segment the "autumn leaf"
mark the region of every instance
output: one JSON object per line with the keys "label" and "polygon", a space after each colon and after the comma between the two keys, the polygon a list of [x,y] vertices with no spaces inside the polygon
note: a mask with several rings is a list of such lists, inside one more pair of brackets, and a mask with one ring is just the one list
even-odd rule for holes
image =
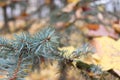
{"label": "autumn leaf", "polygon": [[104,5],[98,5],[97,8],[100,12],[104,12],[105,10],[105,9]]}
{"label": "autumn leaf", "polygon": [[50,0],[45,0],[45,4],[50,5],[52,1]]}
{"label": "autumn leaf", "polygon": [[93,64],[100,67],[102,70],[103,71],[108,71],[112,69],[114,72],[120,76],[120,40],[116,41],[114,39],[107,37],[101,37],[97,38],[94,38],[91,42],[91,43],[94,47],[96,50],[97,51],[93,54],[90,54],[86,56],[83,56],[79,58],[75,59],[76,60],[84,62],[82,63],[87,63],[89,65]]}
{"label": "autumn leaf", "polygon": [[5,79],[3,78],[7,78],[7,76],[5,75],[0,75],[0,80]]}
{"label": "autumn leaf", "polygon": [[86,5],[85,5],[81,7],[83,12],[90,11],[92,9],[90,8]]}
{"label": "autumn leaf", "polygon": [[[96,37],[103,36],[107,36],[111,37],[115,39],[118,39],[118,34],[114,31],[115,30],[109,27],[106,27],[102,25],[99,25],[99,29],[95,30],[89,30],[87,34],[89,37]],[[95,26],[95,25],[94,24],[94,26]],[[89,28],[90,28],[90,27],[89,26]],[[91,28],[92,28],[92,27],[91,26]],[[94,28],[94,27],[93,26],[93,28]]]}
{"label": "autumn leaf", "polygon": [[90,23],[92,24],[87,24],[87,28],[91,30],[98,30],[99,28],[99,24],[94,24]]}
{"label": "autumn leaf", "polygon": [[24,19],[29,16],[29,14],[25,12],[23,12],[20,14],[21,15],[14,18],[18,19]]}
{"label": "autumn leaf", "polygon": [[71,22],[66,22],[60,21],[56,23],[55,24],[56,29],[64,29],[68,27],[69,27],[70,23]]}
{"label": "autumn leaf", "polygon": [[120,33],[120,21],[115,21],[112,25],[113,28],[119,33]]}
{"label": "autumn leaf", "polygon": [[76,18],[78,19],[83,18],[82,13],[82,8],[78,8],[75,13]]}
{"label": "autumn leaf", "polygon": [[[80,0],[70,0],[70,1],[69,4],[62,9],[62,12],[66,12],[67,13],[71,12],[73,9],[74,11],[74,9],[76,5],[79,1]],[[69,1],[69,0],[68,0],[68,1]]]}
{"label": "autumn leaf", "polygon": [[7,6],[7,2],[3,1],[4,2],[0,2],[0,7],[2,7]]}
{"label": "autumn leaf", "polygon": [[79,1],[81,0],[67,0],[68,3],[74,3]]}
{"label": "autumn leaf", "polygon": [[64,51],[64,52],[63,56],[67,58],[71,57],[70,56],[73,52],[73,51],[77,50],[72,46],[68,46],[66,47],[58,48],[58,50],[63,51]]}
{"label": "autumn leaf", "polygon": [[102,22],[104,21],[104,17],[102,13],[98,13],[97,15],[98,19]]}
{"label": "autumn leaf", "polygon": [[72,46],[66,46],[68,47],[57,48],[61,51],[69,51],[67,52],[71,54],[74,50],[75,52],[75,48]]}
{"label": "autumn leaf", "polygon": [[[91,42],[91,44],[95,47],[96,51],[95,54],[90,54],[86,56],[81,57],[74,60],[79,60],[83,62],[88,64],[92,64],[99,65],[102,69],[103,71],[107,71],[111,69],[115,70],[119,70],[120,72],[120,52],[119,54],[120,50],[120,40],[116,41],[114,39],[107,37],[102,37],[98,38],[94,38]],[[71,46],[66,47],[60,48],[58,49],[61,51],[66,51],[64,50],[69,51],[64,54],[65,56],[70,55],[74,50],[75,52],[75,48]]]}
{"label": "autumn leaf", "polygon": [[1,75],[0,73],[0,80],[2,80],[9,77],[7,76],[8,72],[1,70],[0,71],[0,72],[4,74],[5,75]]}
{"label": "autumn leaf", "polygon": [[116,71],[118,74],[120,71],[120,40],[116,41],[114,39],[107,37],[101,37],[99,38],[94,38],[92,42],[90,43],[93,44],[93,45],[96,49],[96,51],[94,55],[92,55],[92,57],[94,60],[98,60],[99,62],[100,63],[96,63],[96,64],[101,66],[102,70],[106,71],[112,69]]}

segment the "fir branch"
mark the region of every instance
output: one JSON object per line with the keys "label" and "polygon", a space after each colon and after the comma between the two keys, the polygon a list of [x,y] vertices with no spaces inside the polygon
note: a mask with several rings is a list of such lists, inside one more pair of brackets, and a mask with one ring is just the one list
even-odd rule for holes
{"label": "fir branch", "polygon": [[17,79],[17,75],[19,71],[21,63],[22,63],[22,53],[21,53],[18,60],[17,67],[14,72],[13,75],[9,80],[16,80]]}
{"label": "fir branch", "polygon": [[4,38],[0,38],[0,48],[2,48],[3,47],[13,51],[14,50],[15,50],[11,44],[10,45],[10,40],[8,40]]}
{"label": "fir branch", "polygon": [[1,62],[0,64],[0,68],[5,71],[8,72],[8,77],[9,75],[8,79],[11,80],[15,80],[20,78],[20,76],[24,75],[25,77],[26,72],[23,71],[26,70],[27,70],[27,65],[33,65],[31,66],[35,67],[35,65],[39,65],[40,64],[39,57],[41,56],[49,58],[56,58],[57,49],[59,45],[58,38],[55,33],[55,29],[51,27],[47,28],[45,28],[45,29],[39,32],[34,35],[30,35],[29,33],[22,33],[19,35],[15,35],[15,38],[14,39],[9,41],[9,40],[1,38],[0,39],[0,44],[1,54],[0,52],[1,57],[0,58],[5,62]]}

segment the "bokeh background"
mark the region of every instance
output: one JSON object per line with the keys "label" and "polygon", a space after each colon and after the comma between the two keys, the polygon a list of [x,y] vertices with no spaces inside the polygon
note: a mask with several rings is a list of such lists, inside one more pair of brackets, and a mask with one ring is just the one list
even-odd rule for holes
{"label": "bokeh background", "polygon": [[[0,0],[0,36],[7,37],[5,38],[14,39],[13,34],[18,34],[22,32],[28,32],[31,34],[33,34],[45,27],[50,26],[54,26],[55,28],[58,32],[60,37],[61,47],[64,46],[71,46],[78,47],[84,44],[89,42],[90,40],[94,38],[103,36],[107,36],[115,40],[119,39],[120,29],[120,0]],[[34,72],[33,73],[29,73],[29,76],[25,79],[28,80],[89,80],[84,77],[80,71],[72,67],[66,66],[62,68],[58,65],[59,63],[58,62],[53,60],[45,59],[45,63],[44,61],[40,64],[40,68],[41,70],[39,74]],[[105,77],[108,80],[115,80],[115,78],[113,75],[109,75]]]}

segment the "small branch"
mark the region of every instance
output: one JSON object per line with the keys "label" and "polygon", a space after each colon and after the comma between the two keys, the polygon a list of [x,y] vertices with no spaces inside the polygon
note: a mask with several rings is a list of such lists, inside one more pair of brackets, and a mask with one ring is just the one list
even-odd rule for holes
{"label": "small branch", "polygon": [[22,52],[19,57],[17,67],[13,74],[13,76],[8,80],[16,80],[17,78],[17,73],[19,72],[20,66],[22,62]]}

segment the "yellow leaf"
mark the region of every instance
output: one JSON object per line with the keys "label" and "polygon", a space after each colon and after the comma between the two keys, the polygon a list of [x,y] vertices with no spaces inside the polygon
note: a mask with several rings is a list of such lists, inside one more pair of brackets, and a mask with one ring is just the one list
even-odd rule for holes
{"label": "yellow leaf", "polygon": [[95,56],[94,54],[92,58],[95,60],[98,60],[100,62],[98,63],[97,61],[97,64],[101,66],[103,71],[104,69],[106,71],[111,69],[120,70],[120,40],[116,41],[111,38],[107,37],[102,37],[98,38],[95,38],[92,42],[92,44],[95,46],[96,50]]}
{"label": "yellow leaf", "polygon": [[67,59],[68,55],[70,58],[70,56],[72,53],[72,52],[76,50],[73,46],[69,46],[67,47],[57,48],[61,51],[65,51],[66,52],[62,55],[65,56]]}
{"label": "yellow leaf", "polygon": [[75,3],[81,0],[67,0],[68,3],[74,3],[75,1]]}
{"label": "yellow leaf", "polygon": [[105,9],[104,5],[101,5],[97,6],[98,10],[102,12],[106,11],[105,10]]}
{"label": "yellow leaf", "polygon": [[62,12],[67,12],[68,13],[75,9],[75,7],[80,0],[67,0],[68,4],[62,9]]}
{"label": "yellow leaf", "polygon": [[3,78],[7,78],[7,75],[0,75],[0,80],[5,79]]}

